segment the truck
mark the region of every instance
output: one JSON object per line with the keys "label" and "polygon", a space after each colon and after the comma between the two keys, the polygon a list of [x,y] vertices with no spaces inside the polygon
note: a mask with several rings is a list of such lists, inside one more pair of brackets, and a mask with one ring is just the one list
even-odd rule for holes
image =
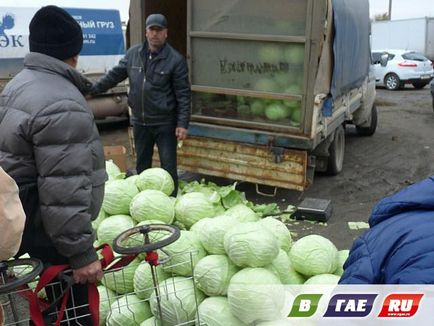
{"label": "truck", "polygon": [[[103,75],[121,59],[125,53],[124,37],[120,17],[119,10],[71,8],[63,8],[77,20],[83,31],[83,48],[79,57],[77,69],[92,81],[98,80]],[[29,52],[28,27],[33,16],[39,8],[25,7],[0,7],[0,93],[3,88],[23,67],[23,58]],[[123,83],[106,93],[88,101],[97,121],[111,121],[128,120],[127,89],[127,83]]]}
{"label": "truck", "polygon": [[188,59],[192,91],[192,113],[188,139],[178,146],[178,166],[181,170],[253,183],[259,188],[263,185],[303,191],[312,183],[315,171],[336,175],[342,171],[345,151],[345,128],[352,123],[360,136],[374,135],[377,125],[377,112],[375,106],[375,81],[370,62],[370,25],[368,0],[220,0],[188,0],[184,1],[130,0],[130,43],[135,44],[145,41],[145,20],[148,14],[163,13],[169,21],[169,43]]}
{"label": "truck", "polygon": [[419,18],[385,21],[376,21],[372,22],[372,49],[394,49],[413,50],[421,53],[433,62],[434,58],[434,17],[423,17]]}

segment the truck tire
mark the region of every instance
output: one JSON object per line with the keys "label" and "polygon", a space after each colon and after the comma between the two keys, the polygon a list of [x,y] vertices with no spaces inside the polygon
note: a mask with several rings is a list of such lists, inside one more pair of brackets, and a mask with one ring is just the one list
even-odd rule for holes
{"label": "truck tire", "polygon": [[327,174],[332,175],[337,175],[342,171],[343,167],[344,156],[345,148],[345,130],[343,125],[340,125],[335,131],[333,140],[329,148],[329,153],[327,169]]}
{"label": "truck tire", "polygon": [[401,83],[399,76],[394,73],[390,73],[386,75],[384,79],[384,84],[387,90],[397,90],[401,88],[402,86],[402,81]]}
{"label": "truck tire", "polygon": [[356,130],[358,135],[363,136],[371,136],[375,133],[377,126],[378,119],[378,115],[376,107],[376,105],[374,104],[371,111],[371,119],[369,127],[362,127],[356,126]]}

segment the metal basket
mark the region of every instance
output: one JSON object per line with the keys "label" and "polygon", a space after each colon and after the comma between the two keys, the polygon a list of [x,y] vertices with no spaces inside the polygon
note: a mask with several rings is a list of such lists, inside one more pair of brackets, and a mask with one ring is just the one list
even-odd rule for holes
{"label": "metal basket", "polygon": [[[111,282],[110,287],[105,287],[106,291],[105,295],[100,295],[101,298],[107,298],[105,303],[101,301],[100,306],[107,304],[109,307],[106,318],[106,326],[115,326],[119,325],[115,320],[119,314],[126,314],[128,319],[134,324],[140,325],[143,321],[140,315],[140,309],[144,305],[150,307],[153,314],[156,318],[154,325],[169,325],[173,326],[190,325],[199,325],[199,317],[197,312],[199,303],[199,293],[194,282],[193,271],[193,264],[195,252],[189,252],[172,256],[168,261],[154,268],[166,270],[166,278],[159,277],[157,272],[152,286],[140,289],[138,293],[133,290],[125,293],[126,286],[127,281],[124,276],[130,277],[128,270],[129,266],[120,269],[114,270],[104,274],[103,284],[107,284],[107,280]],[[169,271],[180,267],[184,270],[189,269],[189,276],[179,276]],[[173,314],[164,310],[164,305],[170,305],[173,309]],[[115,297],[110,297],[110,289],[116,293]],[[142,293],[150,293],[150,297],[143,298]],[[112,274],[117,274],[116,281],[113,283],[114,275]],[[140,264],[148,264],[145,260]],[[177,263],[172,263],[175,259]],[[137,268],[136,265],[131,268]]]}
{"label": "metal basket", "polygon": [[[100,294],[100,325],[117,326],[120,314],[124,322],[121,326],[140,325],[145,319],[143,311],[151,312],[155,317],[155,325],[171,326],[192,325],[200,325],[198,312],[199,296],[204,296],[196,288],[193,275],[193,270],[196,252],[184,252],[167,257],[163,247],[150,252],[157,253],[161,257],[160,264],[136,260],[125,266],[113,268],[109,265],[105,271],[101,283],[104,287],[98,287]],[[0,291],[0,302],[5,314],[4,326],[21,325],[29,325],[30,317],[28,300],[39,279],[40,269],[36,276],[23,279],[20,285],[7,291]],[[38,295],[53,298],[61,299],[66,291],[71,291],[71,302],[65,310],[59,309],[59,304],[52,305],[51,310],[44,316],[44,320],[49,325],[55,321],[59,315],[63,313],[62,325],[78,325],[89,326],[89,305],[77,305],[73,300],[74,288],[65,287],[65,279],[59,276],[59,279],[45,287],[45,294],[42,290]],[[133,275],[140,264],[148,264],[152,271],[152,285],[140,289],[140,293],[135,293]],[[20,272],[15,267],[1,274],[0,285],[8,284],[8,281]],[[165,269],[165,279],[158,277],[157,269]],[[173,271],[182,269],[184,277],[176,276]],[[165,305],[172,307],[173,311],[164,308]],[[145,291],[149,295],[142,295]]]}

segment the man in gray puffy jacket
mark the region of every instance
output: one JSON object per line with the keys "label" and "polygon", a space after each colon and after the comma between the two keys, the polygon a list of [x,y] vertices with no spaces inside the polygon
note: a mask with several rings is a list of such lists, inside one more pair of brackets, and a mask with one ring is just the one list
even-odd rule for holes
{"label": "man in gray puffy jacket", "polygon": [[[64,10],[55,6],[47,6],[40,9],[33,18],[29,27],[30,53],[24,58],[24,68],[5,88],[0,97],[0,165],[18,184],[22,203],[26,214],[26,223],[19,255],[27,252],[33,257],[39,258],[46,264],[69,264],[73,270],[74,287],[75,307],[79,304],[81,299],[87,300],[86,285],[80,285],[102,279],[102,269],[93,245],[95,235],[90,222],[98,215],[103,199],[106,176],[104,154],[92,113],[84,97],[91,86],[90,82],[75,69],[83,41],[82,32],[78,23]],[[80,324],[91,325],[90,321],[85,321]]]}

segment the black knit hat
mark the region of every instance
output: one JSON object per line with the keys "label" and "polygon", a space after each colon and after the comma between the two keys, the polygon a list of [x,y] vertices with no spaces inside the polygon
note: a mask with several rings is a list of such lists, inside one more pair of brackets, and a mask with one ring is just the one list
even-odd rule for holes
{"label": "black knit hat", "polygon": [[64,10],[56,6],[51,5],[43,7],[36,12],[30,23],[29,28],[30,32],[29,37],[29,41],[30,51],[41,53],[54,57],[60,60],[64,60],[75,56],[80,53],[83,45],[83,37],[81,27],[73,17]]}

